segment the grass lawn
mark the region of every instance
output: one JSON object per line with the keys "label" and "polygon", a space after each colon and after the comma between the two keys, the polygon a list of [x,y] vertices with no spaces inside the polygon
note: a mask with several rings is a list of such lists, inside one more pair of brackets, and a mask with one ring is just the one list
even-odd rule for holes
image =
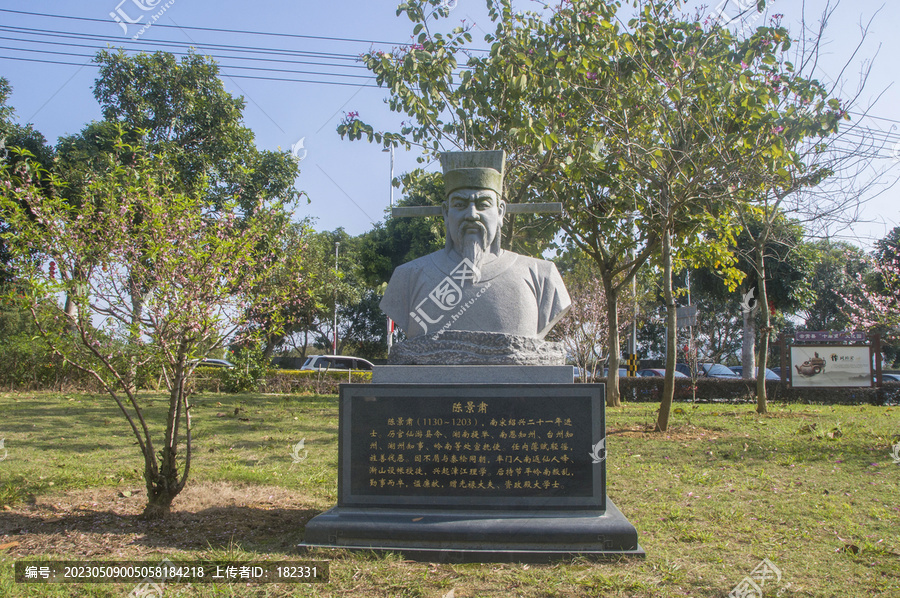
{"label": "grass lawn", "polygon": [[[763,596],[900,596],[900,465],[892,463],[891,445],[900,441],[900,407],[771,405],[771,414],[758,416],[751,405],[676,405],[670,434],[650,434],[657,404],[631,404],[608,412],[608,494],[638,530],[647,559],[599,562],[577,559],[549,565],[497,564],[445,565],[404,561],[400,556],[319,551],[304,557],[330,560],[330,582],[306,585],[167,585],[163,596],[360,596],[367,597],[584,596],[725,596],[767,558],[782,574],[765,582]],[[104,396],[40,393],[0,394],[0,460],[0,517],[0,596],[127,596],[134,584],[15,584],[12,563],[23,559],[116,560],[295,560],[305,521],[337,502],[337,400],[335,396],[199,395],[194,405],[195,451],[190,480],[168,521],[147,523],[137,519],[145,499],[138,446],[114,404]],[[149,419],[161,427],[164,405],[162,395],[143,395]],[[294,459],[292,448],[302,439],[305,444]]]}

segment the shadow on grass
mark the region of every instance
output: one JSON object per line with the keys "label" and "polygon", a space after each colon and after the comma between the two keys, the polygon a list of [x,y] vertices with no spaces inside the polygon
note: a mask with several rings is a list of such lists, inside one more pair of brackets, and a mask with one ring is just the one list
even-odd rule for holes
{"label": "shadow on grass", "polygon": [[227,550],[237,543],[243,551],[289,554],[297,554],[296,546],[301,541],[307,521],[322,511],[311,509],[266,508],[242,506],[224,506],[203,509],[195,512],[175,511],[163,520],[143,521],[137,513],[121,514],[110,510],[96,509],[79,509],[73,512],[24,511],[0,513],[0,537],[9,540],[27,539],[27,550],[32,553],[43,554],[57,552],[61,539],[78,549],[79,538],[83,538],[84,547],[104,546],[106,550],[119,548],[133,553],[133,546],[187,550]]}

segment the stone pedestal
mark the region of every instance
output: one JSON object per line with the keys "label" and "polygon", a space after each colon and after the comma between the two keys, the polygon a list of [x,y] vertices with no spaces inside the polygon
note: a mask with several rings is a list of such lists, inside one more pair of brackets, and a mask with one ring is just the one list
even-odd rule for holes
{"label": "stone pedestal", "polygon": [[[644,556],[635,529],[606,496],[604,385],[561,383],[487,383],[484,379],[507,380],[508,372],[469,368],[467,383],[438,383],[451,373],[418,371],[407,378],[435,380],[426,384],[341,384],[340,408],[338,505],[308,522],[302,547],[398,551],[408,558],[439,561],[544,561],[578,555],[599,557]],[[571,368],[563,365],[556,375],[571,382]],[[402,371],[376,373],[376,380],[388,380]]]}
{"label": "stone pedestal", "polygon": [[547,562],[579,556],[598,558],[617,558],[621,556],[645,557],[645,553],[638,543],[636,530],[613,503],[606,499],[606,511],[483,510],[372,508],[335,507],[308,522],[303,546],[308,547],[399,552],[407,559],[437,562]]}

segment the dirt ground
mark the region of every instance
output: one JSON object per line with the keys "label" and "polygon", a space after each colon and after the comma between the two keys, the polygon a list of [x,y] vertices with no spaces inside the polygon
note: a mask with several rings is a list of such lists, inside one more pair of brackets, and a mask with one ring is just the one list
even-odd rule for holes
{"label": "dirt ground", "polygon": [[200,551],[191,558],[224,557],[226,552],[237,547],[242,550],[296,555],[304,524],[319,512],[300,507],[289,491],[278,487],[245,486],[223,483],[190,483],[175,500],[172,513],[165,520],[145,521],[138,519],[147,497],[144,488],[121,489],[101,488],[40,497],[27,503],[0,509],[0,550],[15,558],[52,555],[64,555],[70,559],[147,560],[153,555]]}

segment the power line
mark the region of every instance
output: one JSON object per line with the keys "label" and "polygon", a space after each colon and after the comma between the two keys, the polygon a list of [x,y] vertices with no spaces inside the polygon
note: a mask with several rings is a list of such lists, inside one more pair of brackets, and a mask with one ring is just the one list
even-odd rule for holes
{"label": "power line", "polygon": [[896,124],[900,124],[900,120],[898,120],[882,117],[856,112],[849,112],[847,113],[865,118],[875,119]]}
{"label": "power line", "polygon": [[[372,40],[323,36],[252,31],[202,27],[171,25],[153,22],[152,27],[168,28],[182,30],[206,31],[220,33],[232,33],[248,35],[254,35],[325,41],[374,44],[381,44],[401,46],[407,46],[413,44],[378,40]],[[66,15],[58,15],[6,9],[0,9],[0,12],[10,13],[49,18],[95,22],[107,24],[113,23],[110,20]]]}
{"label": "power line", "polygon": [[[115,45],[125,44],[140,45],[189,47],[196,46],[196,44],[163,40],[124,40],[115,37],[98,34],[84,34],[75,32],[54,30],[40,30],[29,28],[0,25],[0,31],[6,31],[12,33],[43,36],[55,38],[61,37],[72,38],[82,40],[91,39]],[[305,56],[339,60],[347,60],[358,61],[360,55],[283,49],[274,49],[262,47],[228,45],[222,44],[206,43],[202,46],[227,51],[247,52],[267,54]]]}
{"label": "power line", "polygon": [[[201,53],[208,53],[215,58],[238,60],[285,62],[339,68],[367,69],[366,65],[356,64],[341,64],[330,62],[293,61],[280,58],[261,57],[257,55],[270,55],[329,60],[360,62],[360,56],[356,55],[298,50],[265,48],[261,47],[206,43],[199,46]],[[33,36],[50,37],[54,39],[68,38],[80,41],[94,41],[110,43],[122,43],[123,40],[110,36],[63,31],[51,31],[20,27],[0,25],[0,33],[10,33],[20,36]],[[160,46],[180,48],[197,48],[198,44],[182,42],[162,41],[129,40],[124,42],[129,45],[150,45],[157,50]],[[87,48],[96,47],[72,42],[51,41],[18,37],[2,37],[2,39],[26,43]],[[212,53],[221,51],[254,54],[258,56],[222,56]],[[143,50],[123,46],[125,51],[138,52]],[[184,56],[184,52],[170,52]],[[461,66],[457,69],[466,69],[466,66]]]}
{"label": "power line", "polygon": [[[357,83],[308,80],[267,77],[249,76],[251,75],[222,74],[226,77],[241,79],[264,80],[286,82],[320,84],[370,88],[379,89],[379,85],[368,85],[364,83]],[[0,60],[8,60],[34,62],[48,64],[53,64],[78,67],[89,66],[99,68],[99,65],[90,63],[81,64],[68,62],[54,61],[20,57],[0,56]]]}
{"label": "power line", "polygon": [[[341,68],[363,69],[367,70],[367,66],[356,64],[337,64],[294,60],[290,60],[279,58],[267,58],[248,56],[228,56],[216,55],[213,57],[228,59],[254,61],[264,61],[294,64],[303,64],[321,66],[331,66]],[[24,39],[4,36],[0,35],[0,39],[4,40],[46,45],[94,49],[98,46],[86,44],[79,44],[72,42],[58,42],[52,41]],[[170,52],[179,56],[187,56],[188,52]],[[24,48],[16,48],[24,51]],[[1,26],[0,32],[3,32]]]}
{"label": "power line", "polygon": [[[281,72],[294,74],[315,75],[355,78],[371,79],[373,75],[364,75],[316,72],[310,71],[300,71],[285,69],[277,69],[261,67],[229,65],[218,63],[218,66],[223,69],[232,69],[249,70],[271,72]],[[17,48],[5,46],[0,46],[0,49],[24,52],[70,56],[81,58],[93,59],[95,55],[88,55],[66,52],[46,50]]]}

